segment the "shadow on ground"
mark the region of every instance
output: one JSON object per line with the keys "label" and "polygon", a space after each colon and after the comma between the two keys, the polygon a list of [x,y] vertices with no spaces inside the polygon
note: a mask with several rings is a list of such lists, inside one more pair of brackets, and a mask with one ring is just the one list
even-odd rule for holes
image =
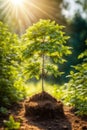
{"label": "shadow on ground", "polygon": [[49,119],[45,120],[33,120],[33,121],[27,117],[28,120],[27,121],[28,126],[31,126],[27,129],[32,130],[30,129],[35,130],[72,130],[71,124],[67,118],[66,117],[62,118]]}

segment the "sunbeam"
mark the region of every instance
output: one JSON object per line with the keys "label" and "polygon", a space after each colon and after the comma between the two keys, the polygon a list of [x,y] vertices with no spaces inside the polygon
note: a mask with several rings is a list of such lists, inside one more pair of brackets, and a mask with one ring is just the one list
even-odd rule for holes
{"label": "sunbeam", "polygon": [[14,6],[21,6],[23,4],[24,0],[9,0],[9,3],[10,1],[13,5]]}
{"label": "sunbeam", "polygon": [[[8,24],[13,27],[12,29],[18,33],[20,34],[24,32],[26,28],[36,22],[40,19],[45,19],[43,18],[47,19],[50,18],[54,20],[58,19],[56,15],[58,11],[58,6],[56,2],[53,3],[49,0],[0,0],[0,18],[3,17],[4,17],[4,20],[8,22],[6,23],[10,23]],[[60,13],[60,10],[59,11]]]}

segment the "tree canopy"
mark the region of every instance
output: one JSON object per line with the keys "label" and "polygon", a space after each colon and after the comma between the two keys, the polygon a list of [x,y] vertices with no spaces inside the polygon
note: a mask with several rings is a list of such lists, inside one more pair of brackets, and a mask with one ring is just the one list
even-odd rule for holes
{"label": "tree canopy", "polygon": [[24,50],[24,56],[27,60],[27,67],[26,72],[28,72],[28,78],[36,77],[38,80],[40,77],[41,76],[43,80],[43,77],[48,74],[53,74],[56,78],[56,76],[61,74],[61,72],[59,72],[58,67],[56,63],[60,63],[60,64],[65,62],[66,61],[63,56],[65,55],[71,54],[70,48],[71,47],[67,46],[67,41],[69,38],[69,37],[65,35],[65,33],[61,30],[65,27],[59,25],[54,22],[56,21],[44,20],[40,20],[40,21],[29,28],[23,36],[23,43],[27,44]]}

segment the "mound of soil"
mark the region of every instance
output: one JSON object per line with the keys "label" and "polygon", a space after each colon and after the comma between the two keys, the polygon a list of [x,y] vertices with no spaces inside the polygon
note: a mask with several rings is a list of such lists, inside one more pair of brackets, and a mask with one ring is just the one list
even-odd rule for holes
{"label": "mound of soil", "polygon": [[[8,117],[3,117],[2,113],[0,116],[0,130],[5,130],[3,121],[6,120],[8,120],[10,115],[12,115],[14,117],[15,121],[17,121],[21,123],[21,126],[19,130],[87,130],[87,116],[83,117],[82,117],[75,115],[74,111],[73,113],[72,111],[73,107],[68,106],[64,106],[64,112],[65,116],[63,117],[61,116],[58,118],[51,119],[49,118],[45,120],[44,121],[42,116],[42,120],[30,120],[33,119],[28,116],[27,118],[25,115],[25,102],[30,102],[25,100],[23,101],[22,101],[17,104],[13,104],[9,110],[9,113]],[[33,100],[33,96],[31,99]]]}
{"label": "mound of soil", "polygon": [[33,119],[37,119],[37,118],[41,120],[41,119],[45,119],[59,117],[64,116],[64,114],[63,105],[61,101],[57,101],[56,99],[46,92],[42,92],[42,93],[37,94],[33,96],[27,101],[26,100],[25,107],[25,115],[31,117],[35,118]]}

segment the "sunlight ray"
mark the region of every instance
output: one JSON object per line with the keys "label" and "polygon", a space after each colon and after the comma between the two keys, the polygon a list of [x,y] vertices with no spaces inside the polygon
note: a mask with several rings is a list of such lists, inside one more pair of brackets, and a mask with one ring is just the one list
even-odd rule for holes
{"label": "sunlight ray", "polygon": [[24,1],[25,0],[10,0],[11,4],[13,4],[15,6],[22,6],[22,5]]}
{"label": "sunlight ray", "polygon": [[[26,4],[30,5],[32,5],[30,6],[35,8],[50,18],[54,19],[55,18],[51,15],[53,14],[49,14],[49,10],[47,13],[43,8],[42,10],[43,6],[43,5],[39,3],[38,4],[35,2],[33,3],[34,2],[28,3]],[[52,10],[53,10],[53,7],[48,6],[47,7],[45,3],[44,8],[47,8],[48,11],[48,7]]]}
{"label": "sunlight ray", "polygon": [[34,0],[1,0],[0,5],[0,13],[1,11],[0,17],[4,17],[4,20],[5,18],[8,24],[9,22],[11,26],[13,24],[15,32],[17,29],[17,33],[19,29],[19,33],[21,32],[23,33],[26,28],[31,25],[35,22],[36,22],[41,18],[50,18],[55,20],[57,18],[53,15],[54,14],[52,13],[57,11],[55,7],[56,5],[56,3],[54,3],[54,8],[51,3],[50,1],[50,4],[48,0],[47,1],[45,0],[46,1]]}
{"label": "sunlight ray", "polygon": [[53,17],[43,10],[39,7],[32,3],[31,4],[31,5],[40,11],[48,16],[53,18]]}

